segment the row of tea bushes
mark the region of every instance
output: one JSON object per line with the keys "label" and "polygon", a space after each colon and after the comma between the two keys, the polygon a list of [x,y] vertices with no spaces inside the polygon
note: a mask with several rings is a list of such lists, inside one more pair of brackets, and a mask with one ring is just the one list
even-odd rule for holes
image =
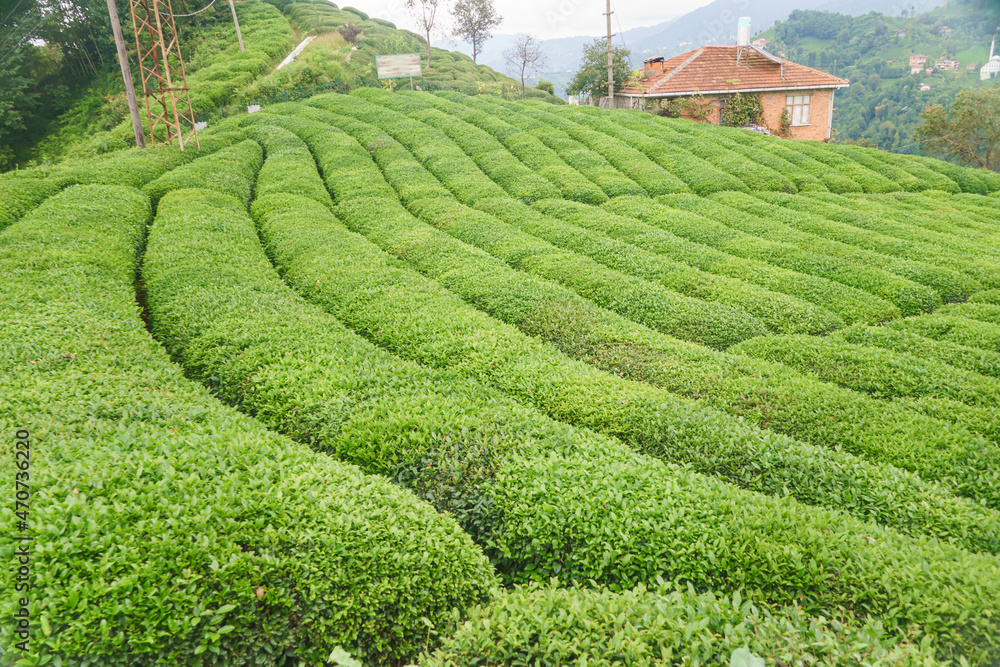
{"label": "row of tea bushes", "polygon": [[[550,280],[569,289],[592,302],[631,320],[675,337],[719,349],[724,349],[739,341],[767,334],[767,327],[738,306],[708,302],[683,296],[656,283],[618,272],[586,257],[568,252],[523,232],[480,210],[471,209],[452,199],[438,198],[413,202],[409,208],[416,216],[459,240],[487,251],[516,269]],[[563,294],[553,292],[540,298],[555,302],[566,299]]]}
{"label": "row of tea bushes", "polygon": [[557,187],[562,197],[586,203],[597,204],[607,201],[608,197],[599,187],[563,161],[555,151],[547,146],[536,136],[507,122],[493,114],[469,107],[457,102],[468,98],[460,93],[441,92],[434,95],[427,95],[420,98],[424,102],[442,111],[458,117],[494,137],[514,156],[535,173],[545,178]]}
{"label": "row of tea bushes", "polygon": [[469,108],[493,115],[524,131],[528,132],[557,154],[565,163],[599,187],[608,198],[624,195],[647,195],[646,190],[638,183],[621,172],[601,154],[578,141],[565,132],[545,123],[533,116],[524,113],[524,108],[514,105],[506,105],[500,100],[483,96],[476,96],[463,101]]}
{"label": "row of tea bushes", "polygon": [[[794,196],[761,194],[755,197],[738,193],[719,193],[710,199],[721,206],[699,206],[700,202],[686,203],[689,209],[710,211],[709,216],[724,221],[729,226],[759,237],[792,245],[806,251],[866,266],[879,267],[893,274],[935,290],[944,302],[965,299],[970,293],[982,289],[982,285],[972,277],[959,271],[962,262],[955,268],[943,266],[948,258],[948,251],[940,248],[922,248],[917,244],[861,230],[846,224],[828,220],[810,212],[799,210],[799,201],[790,203],[789,199],[802,200],[807,206],[815,200]],[[935,258],[935,252],[945,257]]]}
{"label": "row of tea bushes", "polygon": [[861,322],[874,323],[899,317],[900,313],[895,306],[868,293],[836,282],[778,267],[766,262],[736,256],[674,234],[659,227],[642,222],[634,218],[617,215],[605,209],[566,201],[550,200],[534,203],[533,208],[551,217],[557,217],[579,229],[586,229],[629,244],[636,249],[641,248],[678,262],[685,263],[708,273],[742,280],[768,290],[785,294],[827,309],[849,323]]}
{"label": "row of tea bushes", "polygon": [[979,321],[961,316],[932,313],[924,315],[886,322],[885,326],[902,331],[909,332],[933,339],[978,348],[989,353],[1000,353],[1000,325]]}
{"label": "row of tea bushes", "polygon": [[1000,404],[1000,381],[939,362],[880,348],[867,347],[830,338],[796,335],[759,337],[732,347],[731,352],[779,362],[833,383],[870,394],[878,398],[926,396],[956,400],[974,406],[988,407]]}
{"label": "row of tea bushes", "polygon": [[766,262],[783,268],[831,280],[869,293],[892,303],[905,315],[931,311],[942,303],[940,295],[932,289],[891,273],[879,267],[865,265],[800,249],[790,244],[761,238],[728,226],[722,222],[745,221],[749,216],[706,198],[669,196],[656,201],[647,199],[620,197],[602,206],[605,210],[642,221],[688,239],[740,257]]}
{"label": "row of tea bushes", "polygon": [[509,196],[530,203],[535,200],[560,196],[559,190],[550,182],[524,165],[493,136],[478,128],[409,97],[394,95],[381,89],[365,89],[356,93],[362,98],[408,116],[413,119],[440,130],[470,157],[482,171],[505,190]]}
{"label": "row of tea bushes", "polygon": [[0,231],[14,223],[29,211],[37,206],[47,198],[59,192],[60,184],[48,178],[11,178],[0,180]]}
{"label": "row of tea bushes", "polygon": [[[520,572],[511,579],[521,581],[565,571],[572,580],[587,577],[600,581],[649,581],[659,572],[672,579],[726,589],[743,585],[758,591],[764,599],[773,600],[784,583],[762,583],[776,565],[784,573],[784,555],[763,569],[745,556],[771,552],[775,545],[796,543],[827,564],[828,547],[801,542],[816,511],[791,503],[787,512],[775,509],[789,503],[750,495],[704,477],[692,476],[681,486],[663,475],[664,469],[644,458],[617,451],[610,457],[572,458],[556,453],[517,462],[497,474],[495,505],[522,519],[516,523],[505,522],[504,540],[488,550],[501,572]],[[462,368],[480,362],[472,357],[485,355],[485,362],[505,363],[510,350],[492,345],[476,354],[455,347],[461,336],[442,336],[440,326],[466,328],[447,306],[447,292],[437,294],[436,307],[412,308],[411,297],[429,295],[428,289],[417,290],[398,268],[384,278],[377,278],[377,253],[367,252],[335,224],[310,225],[322,210],[317,208],[296,217],[295,243],[288,237],[269,239],[268,246],[288,255],[274,257],[290,282],[380,343],[433,341],[438,359],[447,353],[464,357]],[[717,526],[733,526],[721,530],[720,535],[751,539],[759,544],[752,549],[739,548],[738,553],[713,548],[713,556],[702,551],[702,542],[687,530],[708,521]],[[838,554],[858,558],[858,550],[883,549],[892,542],[881,529],[867,528]],[[608,515],[621,522],[626,517],[643,517],[643,521],[597,543],[587,539],[566,541],[566,535],[595,534]],[[626,556],[637,545],[654,545],[657,553],[685,554],[664,542],[694,545],[693,554],[670,559],[643,560]],[[341,202],[338,209],[359,209],[375,202],[369,198]],[[582,503],[589,507],[607,496],[607,512],[581,512]],[[828,530],[839,531],[828,519],[817,538],[831,545]],[[670,506],[653,512],[652,497],[671,498]],[[960,639],[963,651],[974,642],[983,643],[977,629],[971,642]],[[300,261],[306,250],[327,261]],[[797,590],[813,590],[798,575]],[[560,502],[551,503],[552,489],[560,489]],[[826,578],[823,596],[829,598],[832,591]],[[508,371],[494,369],[491,376],[498,379]],[[578,528],[568,534],[566,522],[571,520]],[[492,336],[506,337],[500,324]],[[384,256],[381,266],[391,266],[391,260]],[[373,217],[385,222],[384,210]],[[757,502],[768,506],[757,513]],[[731,522],[738,515],[740,528]],[[800,563],[791,569],[802,573]]]}
{"label": "row of tea bushes", "polygon": [[260,168],[263,160],[263,154],[260,144],[248,139],[165,173],[145,186],[143,190],[150,198],[155,208],[162,196],[171,190],[194,187],[203,187],[213,189],[235,197],[248,206],[253,194],[254,177]]}
{"label": "row of tea bushes", "polygon": [[988,290],[975,294],[970,297],[969,302],[978,303],[982,303],[1000,306],[1000,289],[991,289],[993,290]]}
{"label": "row of tea bushes", "polygon": [[[980,299],[966,303],[954,304],[949,304],[935,311],[936,314],[951,316],[960,316],[993,324],[1000,325],[1000,304],[990,303],[981,297]],[[991,296],[988,292],[979,294],[987,294],[987,299]]]}
{"label": "row of tea bushes", "polygon": [[[589,257],[611,268],[655,282],[692,297],[741,307],[764,323],[771,332],[821,334],[844,326],[843,320],[825,308],[727,276],[711,274],[656,253],[568,223],[511,199],[486,199],[477,203],[476,208],[495,216],[531,235],[545,240],[557,246]],[[559,199],[544,204],[559,205]]]}
{"label": "row of tea bushes", "polygon": [[794,606],[776,608],[752,603],[737,592],[730,597],[660,585],[619,592],[559,587],[556,582],[513,588],[486,606],[474,607],[468,620],[456,624],[437,650],[421,658],[423,667],[456,667],[509,664],[610,666],[623,664],[648,666],[680,663],[694,667],[737,664],[740,656],[751,654],[769,664],[804,664],[932,667],[937,664],[931,645],[895,640],[878,621],[848,618],[828,619],[810,617]]}
{"label": "row of tea bushes", "polygon": [[[746,192],[759,190],[793,192],[799,191],[797,185],[776,168],[778,159],[770,155],[757,156],[757,160],[747,157],[738,150],[719,141],[705,141],[684,133],[674,132],[661,125],[653,125],[644,133],[636,130],[630,116],[638,115],[621,109],[609,115],[591,107],[568,107],[563,114],[608,136],[641,151],[662,166],[684,180],[695,193],[704,196],[716,191],[733,190]],[[688,160],[678,160],[676,156],[688,156]],[[808,181],[811,177],[805,175],[803,180]],[[815,187],[822,187],[814,179]]]}
{"label": "row of tea bushes", "polygon": [[[931,235],[907,226],[893,225],[884,220],[872,221],[873,216],[867,216],[812,197],[780,197],[764,196],[765,201],[790,210],[783,216],[779,213],[774,214],[806,231],[879,254],[900,275],[912,274],[914,280],[921,275],[926,283],[933,286],[932,280],[941,283],[939,290],[945,297],[946,271],[951,274],[961,271],[969,276],[961,287],[968,292],[981,290],[980,282],[993,288],[1000,280],[1000,263],[990,257],[980,244],[962,244],[957,239],[945,237],[927,238]],[[938,267],[936,276],[927,269],[929,265]],[[911,262],[908,267],[903,261]]]}
{"label": "row of tea bushes", "polygon": [[[947,497],[894,469],[877,467],[839,453],[828,453],[750,428],[641,385],[614,382],[549,353],[533,352],[531,356],[549,360],[543,368],[535,361],[518,370],[516,360],[535,344],[512,334],[494,321],[486,320],[465,305],[432,295],[428,282],[409,276],[412,287],[401,288],[403,277],[378,266],[386,261],[356,242],[349,250],[338,245],[320,249],[328,264],[311,263],[293,283],[352,326],[397,353],[435,365],[460,364],[485,382],[492,382],[557,417],[623,436],[637,448],[684,461],[745,486],[770,493],[782,488],[814,504],[837,507],[898,525],[900,517],[914,517],[916,530],[939,531],[932,525],[953,524],[953,519],[935,509]],[[748,416],[762,398],[758,373],[788,375],[778,367],[747,371],[722,359],[712,365],[709,351],[660,336],[575,298],[548,299],[538,283],[417,222],[391,198],[346,198],[338,209],[344,220],[391,253],[403,257],[474,304],[532,334],[541,335],[569,353],[615,373],[685,388],[705,385],[687,371],[693,367],[710,378],[710,387],[735,374],[732,387],[723,387],[722,402],[741,401]],[[855,404],[864,397],[798,377],[785,385],[769,385],[764,391],[768,394],[783,386],[792,394],[790,422],[816,418],[814,411],[841,410],[829,401],[850,398]],[[391,298],[382,299],[374,312],[368,302],[342,301],[358,298],[371,280],[392,287]],[[661,405],[672,406],[671,430],[647,431],[643,423],[662,411]],[[851,417],[833,423],[823,421],[826,436],[838,424],[848,442],[859,438]],[[945,534],[979,533],[980,525],[961,519],[959,529],[947,528]],[[604,406],[594,415],[594,407],[574,406],[580,399],[567,394],[567,387],[578,387],[589,404]],[[914,413],[899,414],[899,424],[904,432],[922,419]],[[335,156],[313,145],[320,162],[337,162]],[[497,340],[489,349],[481,349],[481,329]],[[931,506],[911,505],[899,493],[915,500],[929,494]],[[819,403],[801,403],[803,391],[825,398]],[[903,512],[887,507],[901,501],[911,508]],[[710,446],[699,444],[710,431],[716,434]],[[912,447],[911,435],[900,435],[903,448]],[[995,519],[986,519],[987,534],[995,533]],[[975,538],[976,544],[992,544],[994,537]],[[422,331],[422,337],[409,336],[408,329]],[[338,181],[327,178],[328,185],[335,191]],[[614,395],[629,391],[624,403]],[[419,313],[418,323],[404,327]],[[938,433],[940,425],[923,430]]]}
{"label": "row of tea bushes", "polygon": [[[452,487],[465,493],[476,491],[494,500],[503,530],[486,543],[509,580],[524,581],[558,571],[572,580],[595,579],[621,588],[658,575],[701,584],[717,582],[682,563],[664,562],[657,554],[676,550],[680,543],[674,530],[651,535],[644,526],[683,525],[690,505],[700,507],[726,488],[715,482],[638,457],[609,442],[603,444],[536,417],[502,400],[490,410],[471,402],[472,385],[433,381],[431,374],[374,350],[356,338],[349,353],[332,320],[315,316],[270,274],[249,222],[235,200],[193,189],[168,195],[161,204],[144,268],[155,325],[158,310],[190,307],[192,319],[203,324],[200,336],[188,328],[187,341],[171,339],[204,378],[235,373],[226,383],[228,399],[249,400],[260,417],[305,436],[300,414],[321,401],[339,403],[339,410],[313,409],[314,433],[324,426],[328,444],[339,441],[342,453],[366,458],[376,467],[387,466],[377,458],[397,443],[404,452],[418,451],[414,467],[478,463],[464,447],[490,445],[500,494],[472,475]],[[328,256],[326,240],[340,227],[321,206],[297,196],[274,193],[254,203],[269,247],[281,257],[306,264],[311,249],[317,258]],[[579,499],[558,494],[567,468],[578,472],[571,488],[590,488],[589,502],[619,508],[583,521],[575,510],[537,522],[539,482],[547,496],[573,508]],[[336,400],[336,386],[346,381],[354,386],[350,396],[371,397],[371,408],[355,404],[356,418],[344,419],[345,402]],[[735,519],[735,505],[712,503],[722,508],[712,521],[742,534],[761,529]],[[407,385],[422,401],[438,403],[427,418],[416,415],[405,398]],[[456,457],[431,456],[430,446],[450,434],[456,441]],[[357,368],[359,355],[368,357],[363,390],[348,368]],[[569,550],[555,536],[568,529],[583,541]],[[646,518],[643,528],[622,526],[625,517],[639,515]],[[609,467],[615,471],[614,485],[600,481]],[[172,287],[157,284],[171,274],[179,281]],[[621,488],[635,488],[624,508]],[[767,637],[760,646],[782,645],[778,637]],[[771,600],[778,588],[771,584],[761,596]],[[714,610],[706,609],[694,612],[710,622]],[[619,558],[612,566],[605,558],[610,548]],[[423,442],[407,433],[415,429],[428,436]],[[167,302],[156,304],[155,293],[168,294]],[[431,424],[452,412],[444,427]],[[625,530],[636,535],[631,539],[615,538]],[[526,485],[523,467],[535,472]],[[744,494],[742,507],[758,497]],[[601,635],[591,630],[590,641],[600,641]],[[417,475],[398,476],[411,484]],[[530,535],[532,550],[521,546]],[[760,567],[747,560],[742,569]],[[512,453],[517,464],[504,462]],[[449,400],[430,389],[435,385]],[[200,315],[213,312],[213,322]]]}
{"label": "row of tea bushes", "polygon": [[829,337],[864,346],[881,348],[914,355],[921,358],[935,361],[983,375],[1000,378],[1000,352],[991,352],[956,343],[928,338],[915,333],[882,326],[874,327],[858,324],[831,333]]}
{"label": "row of tea bushes", "polygon": [[620,141],[609,141],[607,136],[575,121],[569,116],[538,107],[526,107],[522,106],[519,110],[521,114],[560,131],[602,156],[622,174],[639,184],[649,196],[691,191],[684,181],[652,160],[640,151]]}
{"label": "row of tea bushes", "polygon": [[[6,361],[19,371],[0,376],[5,407],[0,416],[5,432],[31,431],[32,532],[29,610],[35,625],[28,655],[18,654],[11,622],[0,628],[0,646],[6,656],[43,664],[281,664],[289,654],[308,664],[320,664],[335,646],[388,647],[386,655],[397,656],[410,640],[409,654],[426,645],[426,598],[465,606],[490,594],[494,580],[483,557],[452,522],[389,483],[279,437],[216,401],[201,387],[185,379],[143,327],[133,288],[138,252],[150,215],[149,199],[135,189],[118,186],[76,186],[52,198],[0,235],[0,271],[5,283],[0,332]],[[436,568],[422,579],[409,576],[415,554],[465,572],[458,578]],[[16,570],[4,568],[0,585],[13,593]],[[16,595],[4,596],[2,613],[10,619],[17,604]],[[3,549],[12,553],[14,532],[7,532]]]}

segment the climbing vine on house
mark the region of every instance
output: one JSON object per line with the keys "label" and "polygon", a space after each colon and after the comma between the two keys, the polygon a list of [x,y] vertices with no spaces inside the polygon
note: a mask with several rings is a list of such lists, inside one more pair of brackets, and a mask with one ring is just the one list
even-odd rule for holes
{"label": "climbing vine on house", "polygon": [[736,127],[753,124],[759,124],[763,113],[762,103],[759,95],[736,92],[727,99],[720,112],[720,118],[721,124]]}

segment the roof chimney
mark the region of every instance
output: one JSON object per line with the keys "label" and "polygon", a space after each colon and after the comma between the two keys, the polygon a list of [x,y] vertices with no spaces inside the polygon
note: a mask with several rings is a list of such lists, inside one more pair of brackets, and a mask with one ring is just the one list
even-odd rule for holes
{"label": "roof chimney", "polygon": [[750,25],[751,21],[750,17],[741,17],[738,21],[737,42],[737,46],[745,47],[750,45],[750,39],[751,35],[750,30]]}

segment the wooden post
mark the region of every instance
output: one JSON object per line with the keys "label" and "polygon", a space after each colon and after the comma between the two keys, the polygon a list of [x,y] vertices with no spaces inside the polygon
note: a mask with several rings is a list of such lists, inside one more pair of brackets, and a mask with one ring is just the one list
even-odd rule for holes
{"label": "wooden post", "polygon": [[606,14],[607,18],[607,64],[608,86],[609,108],[614,109],[614,95],[613,56],[613,48],[611,16],[611,0],[607,0],[606,4],[607,8]]}
{"label": "wooden post", "polygon": [[233,0],[229,0],[230,5],[235,26],[239,42],[241,48],[241,52],[245,51],[240,28]]}
{"label": "wooden post", "polygon": [[107,3],[119,61],[122,73],[137,146],[142,149],[146,147],[144,134],[137,104],[137,100],[128,59],[116,6],[114,0],[107,0]]}

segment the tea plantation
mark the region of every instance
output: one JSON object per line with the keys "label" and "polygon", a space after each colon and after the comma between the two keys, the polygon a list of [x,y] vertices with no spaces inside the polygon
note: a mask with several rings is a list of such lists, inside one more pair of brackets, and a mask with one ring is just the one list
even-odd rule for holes
{"label": "tea plantation", "polygon": [[[7,621],[0,628],[0,663],[24,665],[613,665],[1000,665],[1000,174],[861,148],[772,139],[758,134],[642,114],[476,96],[360,88],[228,118],[202,134],[200,149],[131,151],[0,175],[0,417],[8,460],[15,461],[15,439],[30,433],[30,514],[18,517],[13,499],[4,505],[3,574],[4,597],[0,611],[9,620],[24,607],[31,618],[30,643]],[[4,489],[14,499],[17,465],[5,467]]]}

